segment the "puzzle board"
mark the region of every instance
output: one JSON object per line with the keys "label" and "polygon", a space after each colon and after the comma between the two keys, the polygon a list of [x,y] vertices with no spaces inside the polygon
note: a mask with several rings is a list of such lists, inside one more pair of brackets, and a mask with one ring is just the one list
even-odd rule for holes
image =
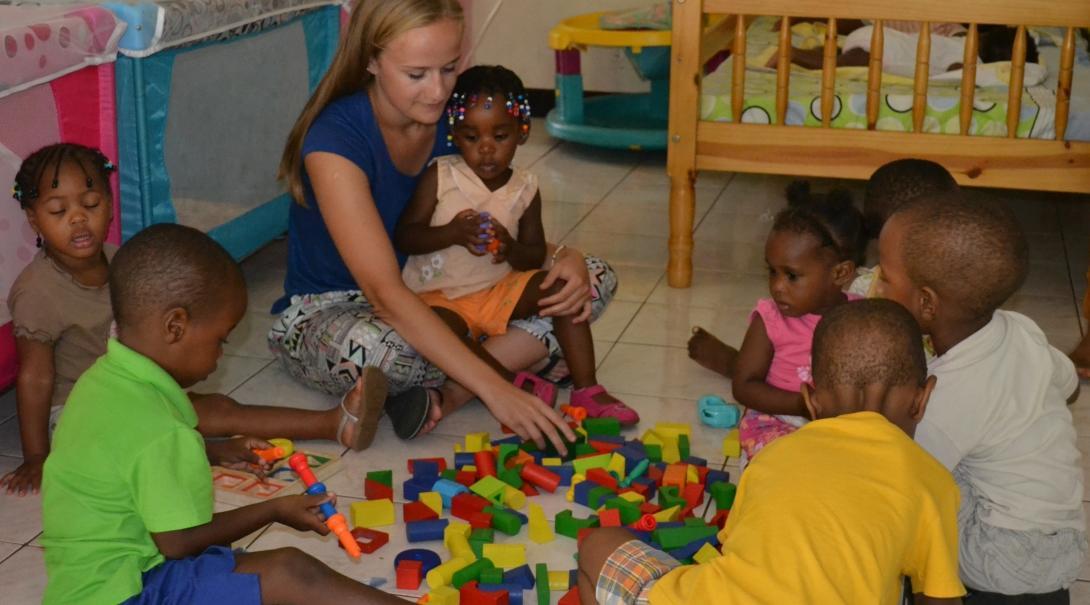
{"label": "puzzle board", "polygon": [[[254,474],[244,471],[216,466],[211,466],[216,501],[227,504],[242,506],[267,500],[274,497],[302,493],[305,487],[288,464],[285,458],[274,464],[263,481]],[[340,471],[340,458],[333,456],[304,451],[309,465],[319,481],[324,481]]]}

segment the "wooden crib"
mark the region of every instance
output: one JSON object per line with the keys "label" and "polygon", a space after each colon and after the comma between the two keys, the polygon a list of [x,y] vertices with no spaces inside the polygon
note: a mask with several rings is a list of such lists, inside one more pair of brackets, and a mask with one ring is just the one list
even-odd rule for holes
{"label": "wooden crib", "polygon": [[[691,285],[695,180],[699,170],[712,170],[865,179],[881,164],[904,157],[926,158],[944,165],[962,185],[1090,193],[1090,143],[1065,140],[1078,28],[1090,26],[1090,0],[752,0],[673,0],[673,19],[667,171],[671,180],[668,283],[675,288]],[[791,32],[781,26],[777,54],[774,114],[769,124],[742,123],[746,71],[745,66],[747,24],[756,16],[827,19],[820,87],[821,128],[784,125],[790,82]],[[1055,140],[1016,138],[1022,100],[1027,26],[1066,27],[1060,57],[1055,109]],[[1011,63],[1006,137],[970,135],[979,42],[977,23],[1017,25]],[[929,81],[930,37],[928,23],[968,23],[960,100],[960,134],[922,133]],[[882,76],[883,20],[923,21],[916,54],[911,133],[876,130]],[[866,129],[830,128],[836,79],[837,19],[874,19],[866,92]],[[700,120],[701,85],[705,61],[729,47],[733,69],[730,88],[731,122]]]}

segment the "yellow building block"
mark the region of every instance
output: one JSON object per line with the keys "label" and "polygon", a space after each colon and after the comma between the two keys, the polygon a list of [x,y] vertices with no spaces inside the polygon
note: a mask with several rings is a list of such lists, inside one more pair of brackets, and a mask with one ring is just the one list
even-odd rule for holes
{"label": "yellow building block", "polygon": [[524,544],[516,543],[496,544],[498,543],[485,543],[482,552],[484,558],[490,560],[497,567],[505,569],[510,569],[521,566],[526,564],[526,548]]}
{"label": "yellow building block", "polygon": [[704,564],[720,556],[720,552],[714,547],[711,544],[705,543],[697,552],[693,557],[694,561],[699,564]]}
{"label": "yellow building block", "polygon": [[662,445],[662,461],[670,464],[680,462],[681,459],[679,450],[676,439],[675,441],[670,441]]}
{"label": "yellow building block", "polygon": [[699,473],[696,466],[692,465],[687,465],[686,472],[686,482],[690,484],[693,483],[699,483]]}
{"label": "yellow building block", "polygon": [[722,451],[723,455],[729,458],[736,458],[740,457],[741,451],[738,429],[733,429],[729,431],[724,439],[722,446]]}
{"label": "yellow building block", "polygon": [[619,497],[633,503],[640,504],[644,503],[647,499],[642,495],[635,492],[625,492],[620,494],[619,493]]}
{"label": "yellow building block", "polygon": [[442,497],[440,493],[436,492],[421,492],[418,497],[418,499],[441,516],[443,514],[442,501]]}
{"label": "yellow building block", "polygon": [[626,475],[625,471],[626,461],[624,457],[617,453],[613,453],[606,468],[609,471],[615,472],[619,478],[623,479]]}
{"label": "yellow building block", "polygon": [[508,485],[505,489],[503,496],[503,503],[508,507],[514,509],[521,509],[525,506],[527,501],[525,493]]}
{"label": "yellow building block", "polygon": [[555,535],[552,526],[548,521],[541,506],[531,501],[529,505],[528,524],[528,535],[531,541],[537,544],[544,544],[555,540]]}
{"label": "yellow building block", "polygon": [[[570,575],[568,571],[548,571],[548,583],[550,591],[562,591],[567,592],[570,588]],[[536,580],[540,582],[540,579]]]}
{"label": "yellow building block", "polygon": [[426,575],[426,580],[433,593],[439,588],[451,585],[454,574],[472,562],[461,558],[456,557],[428,571]]}
{"label": "yellow building block", "polygon": [[381,499],[379,500],[369,500],[354,502],[350,505],[350,510],[353,521],[354,527],[372,528],[393,525],[395,521],[394,503],[389,499]]}
{"label": "yellow building block", "polygon": [[677,440],[680,435],[691,436],[691,428],[689,424],[685,423],[675,423],[657,422],[653,430],[666,439]]}
{"label": "yellow building block", "polygon": [[560,458],[553,457],[551,458],[543,458],[541,464],[541,465],[546,467],[551,466],[560,466],[563,464],[563,460]]}
{"label": "yellow building block", "polygon": [[470,433],[465,436],[465,452],[473,453],[487,450],[491,448],[489,434],[485,432],[480,432],[476,433]]}
{"label": "yellow building block", "polygon": [[455,443],[453,447],[453,451],[456,453],[461,453],[465,450],[464,449],[462,445],[458,443]]}
{"label": "yellow building block", "polygon": [[575,473],[572,478],[570,486],[565,495],[565,497],[568,502],[574,502],[574,489],[577,484],[585,480],[585,476],[581,474]]}
{"label": "yellow building block", "polygon": [[646,445],[657,445],[662,446],[666,443],[666,439],[663,436],[653,429],[647,429],[641,438],[642,443]]}
{"label": "yellow building block", "polygon": [[444,544],[449,550],[452,537],[460,536],[463,539],[468,540],[471,534],[472,528],[468,523],[457,521],[450,521],[444,530]]}
{"label": "yellow building block", "polygon": [[680,506],[675,506],[656,512],[653,516],[658,522],[668,522],[677,520],[677,518],[680,512]]}
{"label": "yellow building block", "polygon": [[460,601],[460,591],[448,586],[440,586],[431,590],[427,595],[427,605],[459,605]]}
{"label": "yellow building block", "polygon": [[470,472],[476,474],[478,468],[474,465],[466,465],[460,468],[461,471]]}

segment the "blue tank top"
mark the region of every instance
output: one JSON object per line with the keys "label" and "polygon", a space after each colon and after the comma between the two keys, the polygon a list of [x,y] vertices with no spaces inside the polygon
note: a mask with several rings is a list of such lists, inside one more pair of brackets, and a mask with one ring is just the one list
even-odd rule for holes
{"label": "blue tank top", "polygon": [[[423,172],[408,176],[396,168],[386,148],[367,94],[360,92],[331,102],[314,121],[304,138],[302,156],[315,152],[330,152],[350,160],[367,175],[373,199],[391,242],[397,222],[408,203]],[[284,284],[285,294],[272,307],[272,313],[279,313],[289,305],[291,296],[335,291],[355,290],[359,287],[338,252],[324,222],[309,179],[304,169],[303,180],[306,207],[292,202],[289,213],[287,273]],[[447,145],[447,123],[442,119],[438,125],[431,158],[453,152]],[[407,256],[397,251],[398,266],[404,265]]]}

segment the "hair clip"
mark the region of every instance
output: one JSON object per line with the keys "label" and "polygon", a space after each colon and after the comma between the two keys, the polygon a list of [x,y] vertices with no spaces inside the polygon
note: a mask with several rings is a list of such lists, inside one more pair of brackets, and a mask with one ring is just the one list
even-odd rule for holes
{"label": "hair clip", "polygon": [[20,185],[16,181],[12,187],[12,195],[15,200],[21,203],[23,195],[21,189]]}
{"label": "hair clip", "polygon": [[116,169],[116,167],[111,161],[107,160],[102,166],[103,170],[107,171],[108,172],[112,171]]}

